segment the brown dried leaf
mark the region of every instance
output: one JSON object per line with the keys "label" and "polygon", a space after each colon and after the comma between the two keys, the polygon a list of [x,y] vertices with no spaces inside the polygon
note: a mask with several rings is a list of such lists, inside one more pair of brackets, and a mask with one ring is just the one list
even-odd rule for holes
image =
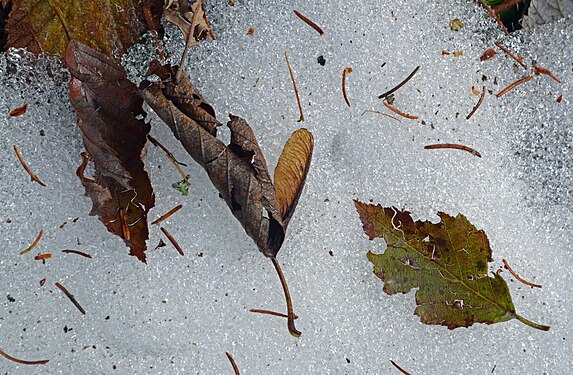
{"label": "brown dried leaf", "polygon": [[289,221],[296,207],[299,198],[305,183],[306,177],[309,170],[313,151],[313,136],[307,129],[301,128],[293,133],[285,145],[274,172],[274,180],[277,203],[282,217],[286,225]]}
{"label": "brown dried leaf", "polygon": [[110,58],[76,41],[71,41],[66,54],[66,62],[73,76],[70,85],[70,100],[78,115],[78,122],[86,149],[95,164],[95,176],[93,180],[83,176],[88,160],[87,155],[83,155],[84,160],[77,172],[88,195],[93,201],[92,215],[97,215],[110,231],[124,238],[124,242],[130,247],[130,254],[145,262],[146,241],[148,237],[147,213],[154,205],[154,196],[150,181],[142,160],[146,138],[151,127],[142,120],[145,114],[142,108],[142,100],[137,93],[137,88],[127,79],[124,69]]}
{"label": "brown dried leaf", "polygon": [[[176,25],[184,35],[184,39],[187,40],[188,35],[192,28],[193,36],[195,40],[204,40],[208,37],[215,38],[205,13],[202,0],[195,1],[192,5],[189,4],[189,0],[172,0],[164,11],[164,16],[167,21]],[[195,17],[195,25],[193,26],[193,18]]]}

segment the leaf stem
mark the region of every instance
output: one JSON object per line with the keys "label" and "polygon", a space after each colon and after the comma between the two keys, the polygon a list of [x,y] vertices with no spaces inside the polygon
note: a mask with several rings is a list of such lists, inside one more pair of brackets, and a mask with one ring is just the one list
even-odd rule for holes
{"label": "leaf stem", "polygon": [[291,297],[290,294],[287,283],[279,263],[278,262],[275,257],[270,257],[271,260],[279,277],[282,286],[284,291],[287,307],[288,329],[292,336],[299,338],[302,333],[296,329],[294,322],[294,315]]}
{"label": "leaf stem", "polygon": [[544,331],[548,331],[550,328],[550,326],[547,326],[535,323],[519,315],[515,314],[515,318],[526,325],[531,327],[537,329]]}

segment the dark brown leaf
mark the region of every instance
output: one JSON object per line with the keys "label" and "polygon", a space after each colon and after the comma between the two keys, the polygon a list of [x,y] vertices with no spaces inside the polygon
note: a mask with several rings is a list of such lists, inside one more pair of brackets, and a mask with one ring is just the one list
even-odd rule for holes
{"label": "dark brown leaf", "polygon": [[23,115],[26,111],[28,106],[28,103],[24,103],[23,105],[10,111],[9,114],[10,116],[15,117]]}
{"label": "dark brown leaf", "polygon": [[203,40],[208,37],[215,38],[210,26],[203,7],[203,2],[200,0],[190,4],[190,0],[173,0],[163,13],[166,20],[176,25],[183,34],[186,41],[192,28],[193,38],[196,40]]}
{"label": "dark brown leaf", "polygon": [[72,41],[66,53],[66,62],[73,76],[70,85],[70,100],[77,113],[78,122],[86,149],[95,166],[95,178],[91,179],[84,177],[84,171],[88,161],[87,154],[77,172],[93,204],[91,215],[97,215],[110,231],[122,237],[130,249],[130,254],[145,262],[146,241],[148,237],[147,213],[154,205],[154,196],[150,181],[142,160],[146,138],[151,127],[143,121],[142,99],[137,95],[137,89],[127,78],[123,68],[104,55],[76,41]]}

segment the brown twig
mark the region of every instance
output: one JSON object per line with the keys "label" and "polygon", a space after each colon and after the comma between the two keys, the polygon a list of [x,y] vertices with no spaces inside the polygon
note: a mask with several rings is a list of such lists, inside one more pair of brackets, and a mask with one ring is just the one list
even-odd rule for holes
{"label": "brown twig", "polygon": [[62,253],[75,254],[91,259],[92,257],[91,255],[84,252],[78,251],[79,250],[74,250],[64,249],[66,250],[61,250]]}
{"label": "brown twig", "polygon": [[522,278],[516,273],[514,272],[505,259],[501,259],[504,264],[504,268],[505,268],[519,281],[524,284],[529,286],[538,288],[542,288],[542,286],[541,285],[532,283],[527,281]]}
{"label": "brown twig", "polygon": [[486,85],[484,85],[479,99],[477,103],[473,108],[469,114],[467,115],[466,119],[469,120],[477,110],[482,103],[485,96],[485,91],[486,93],[485,86]]}
{"label": "brown twig", "polygon": [[62,285],[58,282],[56,282],[55,285],[57,287],[64,293],[77,308],[81,313],[85,315],[86,313],[85,311],[72,294]]}
{"label": "brown twig", "polygon": [[390,360],[390,361],[394,367],[395,367],[401,372],[406,375],[410,375],[411,374],[402,368],[392,360]]}
{"label": "brown twig", "polygon": [[350,103],[347,96],[346,89],[345,80],[346,82],[346,75],[352,72],[352,68],[348,67],[344,69],[342,75],[342,91],[344,99],[347,105],[350,107]]}
{"label": "brown twig", "polygon": [[234,371],[235,375],[240,375],[240,373],[237,365],[234,359],[229,352],[226,352],[226,355],[231,363],[232,366]]}
{"label": "brown twig", "polygon": [[294,10],[294,13],[304,22],[310,26],[315,30],[322,36],[324,33],[324,32],[319,26],[309,19],[296,10]]}
{"label": "brown twig", "polygon": [[288,57],[286,51],[284,51],[284,55],[286,60],[287,66],[289,70],[290,75],[294,89],[298,106],[300,114],[300,118],[299,118],[298,122],[304,122],[304,117],[298,91],[295,81],[293,72],[290,65]]}
{"label": "brown twig", "polygon": [[[271,315],[286,318],[288,318],[288,315],[281,313],[268,310],[260,309],[251,309],[248,311],[255,313],[257,313]],[[294,320],[298,319],[298,315],[294,315]]]}
{"label": "brown twig", "polygon": [[20,255],[23,255],[27,253],[33,249],[39,242],[42,237],[43,233],[43,229],[42,228],[37,237],[34,241],[29,247],[24,250],[23,249],[20,253]]}
{"label": "brown twig", "polygon": [[294,314],[292,302],[290,294],[287,283],[279,263],[278,262],[275,257],[270,257],[271,260],[279,277],[285,296],[287,308],[287,315],[288,323],[287,321],[288,329],[292,336],[296,337],[300,337],[301,332],[296,329],[294,322]]}
{"label": "brown twig", "polygon": [[399,110],[391,105],[385,100],[383,100],[383,102],[384,106],[385,106],[393,112],[403,117],[414,120],[420,118],[417,116],[415,116],[407,114]]}
{"label": "brown twig", "polygon": [[395,117],[391,115],[380,111],[370,110],[366,110],[360,115],[363,115],[368,112],[377,114],[385,116],[395,120],[399,122],[401,122],[401,120],[396,117]]}
{"label": "brown twig", "polygon": [[160,228],[161,230],[172,244],[176,249],[181,256],[184,256],[184,253],[182,249],[175,239],[174,238],[165,228],[161,227]]}
{"label": "brown twig", "polygon": [[510,57],[520,64],[524,69],[527,69],[526,65],[523,62],[523,58],[519,58],[506,48],[498,42],[493,43]]}
{"label": "brown twig", "polygon": [[155,225],[160,223],[165,220],[171,216],[175,213],[182,208],[182,205],[178,205],[165,214],[160,217],[151,223],[151,225]]}
{"label": "brown twig", "polygon": [[176,73],[176,82],[180,82],[181,75],[184,69],[184,64],[186,60],[188,54],[191,47],[199,44],[199,42],[195,39],[194,35],[194,31],[196,27],[198,19],[198,15],[203,6],[202,1],[204,0],[198,0],[196,4],[197,4],[195,10],[187,37],[186,43],[180,62],[179,66]]}
{"label": "brown twig", "polygon": [[46,187],[46,185],[31,171],[29,167],[23,159],[16,145],[13,145],[14,150],[21,164],[29,175],[31,177],[32,181],[34,181],[41,185],[42,187]]}
{"label": "brown twig", "polygon": [[524,83],[527,82],[533,78],[533,76],[526,76],[512,83],[505,88],[497,94],[496,93],[496,97],[501,97],[511,90],[518,86],[519,85]]}
{"label": "brown twig", "polygon": [[156,139],[150,135],[147,135],[147,139],[155,146],[160,148],[166,155],[171,162],[176,168],[188,186],[190,186],[190,184],[188,180],[188,177],[181,168],[180,166],[187,166],[187,165],[178,161],[168,149],[164,146]]}
{"label": "brown twig", "polygon": [[479,2],[486,10],[490,15],[491,16],[495,19],[502,29],[505,35],[509,35],[509,32],[503,23],[499,18],[495,12],[482,0],[478,0]]}
{"label": "brown twig", "polygon": [[43,254],[40,254],[35,256],[34,259],[37,260],[44,260],[49,259],[53,256],[52,255],[51,253],[47,253]]}
{"label": "brown twig", "polygon": [[127,211],[120,207],[119,214],[120,221],[123,237],[126,241],[130,241],[131,237],[131,233],[129,229]]}
{"label": "brown twig", "polygon": [[7,359],[20,364],[31,365],[40,365],[45,364],[49,362],[49,360],[42,360],[32,361],[22,360],[14,357],[6,353],[1,349],[0,350],[0,355],[1,355]]}
{"label": "brown twig", "polygon": [[551,73],[551,71],[543,67],[538,67],[540,66],[533,65],[533,72],[536,74],[543,74],[547,75],[557,82],[557,83],[561,83],[561,81]]}
{"label": "brown twig", "polygon": [[474,149],[467,146],[462,145],[458,144],[453,144],[448,143],[444,144],[438,144],[428,145],[424,146],[424,149],[456,149],[466,151],[476,156],[481,158],[481,154],[477,151]]}
{"label": "brown twig", "polygon": [[379,99],[383,99],[390,95],[399,89],[409,81],[416,73],[419,70],[420,66],[417,66],[408,77],[401,82],[396,86],[390,90],[379,96],[378,97]]}
{"label": "brown twig", "polygon": [[9,112],[9,115],[13,117],[19,116],[23,115],[26,111],[28,106],[28,103],[24,103],[22,106],[14,109]]}

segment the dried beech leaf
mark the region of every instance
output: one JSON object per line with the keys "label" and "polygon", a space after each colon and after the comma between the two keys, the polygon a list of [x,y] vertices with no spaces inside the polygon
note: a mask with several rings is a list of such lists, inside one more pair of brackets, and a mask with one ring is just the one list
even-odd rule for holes
{"label": "dried beech leaf", "polygon": [[92,180],[83,175],[88,161],[87,154],[77,173],[93,204],[91,215],[97,215],[110,231],[122,237],[130,249],[130,253],[145,262],[146,241],[148,237],[147,213],[154,205],[154,194],[143,162],[144,148],[150,128],[143,120],[145,114],[142,108],[142,100],[138,94],[137,87],[128,80],[122,67],[106,56],[76,41],[69,43],[65,58],[73,77],[70,83],[70,99],[78,117],[78,122],[86,149],[95,165],[95,176]]}
{"label": "dried beech leaf", "polygon": [[145,18],[143,12],[143,7],[151,9],[154,13],[151,18],[159,18],[163,5],[163,0],[126,0],[78,1],[56,0],[13,0],[11,12],[6,27],[6,31],[8,35],[7,47],[26,48],[33,53],[48,52],[59,56],[63,56],[70,40],[74,39],[109,56],[120,57],[131,45],[137,41],[146,28]]}
{"label": "dried beech leaf", "polygon": [[164,12],[164,16],[167,21],[176,25],[184,35],[184,39],[187,40],[189,32],[191,30],[194,17],[195,17],[195,24],[193,32],[193,36],[195,40],[203,40],[208,37],[215,38],[205,13],[202,1],[195,1],[191,6],[189,0],[175,0],[170,1]]}
{"label": "dried beech leaf", "polygon": [[383,237],[388,247],[383,254],[368,253],[368,258],[374,266],[374,272],[384,283],[384,292],[390,295],[398,293],[406,293],[415,288],[419,288],[416,292],[416,307],[415,312],[424,324],[442,325],[452,329],[459,327],[468,327],[475,323],[485,323],[489,324],[516,319],[534,328],[545,330],[550,328],[529,321],[516,313],[506,282],[499,274],[488,275],[488,262],[492,261],[492,253],[487,236],[482,230],[478,230],[461,213],[456,218],[439,211],[441,221],[436,224],[426,221],[413,221],[409,213],[395,208],[363,203],[355,200],[355,205],[363,225],[364,232],[371,238]]}
{"label": "dried beech leaf", "polygon": [[295,209],[304,186],[307,174],[309,170],[313,151],[313,136],[307,129],[301,128],[293,133],[285,145],[274,172],[274,180],[277,203],[284,222],[288,223]]}

